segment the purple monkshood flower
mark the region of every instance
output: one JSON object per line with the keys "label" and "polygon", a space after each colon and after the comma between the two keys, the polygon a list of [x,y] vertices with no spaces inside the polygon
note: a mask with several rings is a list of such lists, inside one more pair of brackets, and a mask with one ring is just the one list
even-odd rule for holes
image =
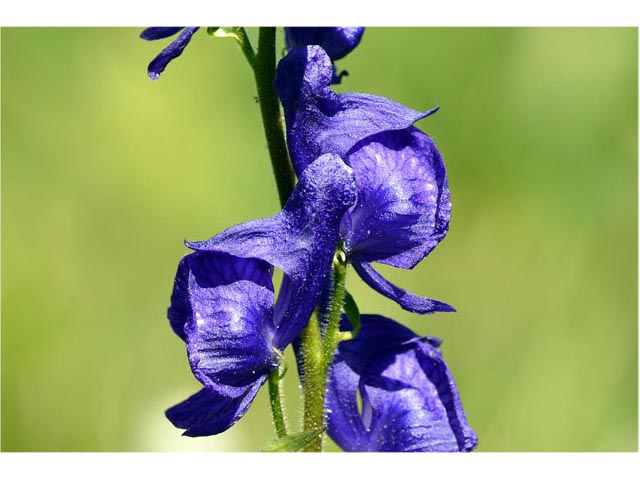
{"label": "purple monkshood flower", "polygon": [[394,300],[405,309],[417,313],[431,313],[437,311],[455,311],[452,307],[444,303],[412,294],[390,283],[372,267],[372,261],[410,270],[432,251],[448,232],[451,206],[445,167],[438,149],[428,136],[413,126],[415,122],[437,111],[418,112],[386,98],[367,94],[353,93],[336,94],[330,87],[332,76],[331,59],[321,47],[314,45],[295,49],[279,62],[274,84],[284,108],[289,152],[297,175],[303,173],[311,160],[327,152],[338,155],[354,170],[358,193],[357,201],[342,218],[340,233],[350,262],[363,280],[378,292]]}
{"label": "purple monkshood flower", "polygon": [[181,55],[184,50],[191,40],[192,36],[200,27],[151,27],[144,30],[140,36],[142,39],[151,41],[170,37],[183,30],[182,33],[155,57],[148,66],[148,76],[153,80],[157,80],[168,64],[174,59]]}
{"label": "purple monkshood flower", "polygon": [[[302,331],[313,311],[330,270],[334,252],[339,239],[340,222],[345,212],[355,202],[355,182],[352,170],[337,156],[328,154],[314,160],[302,174],[297,185],[283,210],[273,217],[247,222],[230,228],[206,241],[185,243],[196,252],[183,257],[177,272],[168,315],[172,328],[186,343],[189,362],[195,376],[205,387],[183,402],[167,410],[166,415],[176,427],[185,429],[186,436],[201,436],[217,434],[229,428],[242,417],[271,371],[278,367],[279,355]],[[275,301],[272,281],[273,267],[280,269],[284,275],[278,298]]]}
{"label": "purple monkshood flower", "polygon": [[[329,371],[326,404],[329,436],[345,451],[439,452],[470,451],[477,447],[477,436],[468,424],[455,382],[438,348],[442,341],[433,337],[418,337],[414,332],[392,320],[378,315],[362,315],[361,330],[355,339],[340,343]],[[357,399],[358,391],[361,399],[361,409],[359,410]]]}

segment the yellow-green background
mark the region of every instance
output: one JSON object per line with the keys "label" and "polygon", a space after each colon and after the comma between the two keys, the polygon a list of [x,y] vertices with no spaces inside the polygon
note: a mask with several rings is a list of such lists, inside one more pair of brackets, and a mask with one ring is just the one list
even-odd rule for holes
{"label": "yellow-green background", "polygon": [[[2,450],[11,451],[257,450],[272,433],[265,388],[242,420],[226,433],[211,438],[187,439],[164,418],[163,410],[199,389],[188,367],[183,343],[171,332],[165,316],[178,259],[184,254],[183,239],[205,239],[231,225],[279,211],[250,72],[234,42],[198,32],[184,54],[154,83],[146,77],[146,64],[168,41],[146,42],[137,38],[140,29],[75,28],[41,29],[2,29]],[[411,291],[452,303],[459,313],[421,317],[404,311],[350,275],[349,286],[363,311],[385,314],[423,333],[444,337],[443,351],[459,385],[469,421],[480,437],[479,451],[626,451],[638,449],[637,198],[637,29],[569,28],[432,28],[368,29],[356,51],[337,64],[351,73],[337,89],[383,95],[419,110],[441,105],[440,112],[417,124],[434,138],[447,163],[453,206],[450,234],[413,272],[382,268],[387,277]],[[289,369],[287,395],[291,420],[296,425],[300,417],[295,368]]]}

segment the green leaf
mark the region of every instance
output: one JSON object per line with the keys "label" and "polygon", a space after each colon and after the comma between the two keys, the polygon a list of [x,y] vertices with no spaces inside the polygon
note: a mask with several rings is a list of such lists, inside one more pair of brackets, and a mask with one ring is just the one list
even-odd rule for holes
{"label": "green leaf", "polygon": [[262,447],[261,451],[266,452],[298,452],[304,449],[309,444],[326,430],[326,427],[307,431],[300,433],[288,435],[281,438],[270,440],[266,445]]}
{"label": "green leaf", "polygon": [[351,324],[352,328],[352,337],[356,337],[360,330],[361,323],[360,320],[360,313],[357,305],[351,294],[347,291],[345,295],[344,307],[343,308]]}

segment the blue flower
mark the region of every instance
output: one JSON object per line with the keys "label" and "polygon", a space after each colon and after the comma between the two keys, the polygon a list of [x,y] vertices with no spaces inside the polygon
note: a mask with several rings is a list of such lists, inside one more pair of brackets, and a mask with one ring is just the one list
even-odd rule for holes
{"label": "blue flower", "polygon": [[144,30],[140,36],[142,39],[151,41],[170,37],[184,29],[181,34],[156,56],[151,62],[148,67],[148,76],[153,80],[157,80],[162,72],[164,71],[169,62],[181,55],[184,50],[191,40],[192,36],[200,27],[151,27]]}
{"label": "blue flower", "polygon": [[[340,59],[347,55],[359,44],[364,32],[364,27],[285,27],[285,43],[288,51],[290,51],[298,47],[309,45],[319,45],[325,51],[332,61]],[[348,75],[348,71],[343,71],[339,74],[336,73],[335,67],[332,63],[332,84],[340,84],[342,76]]]}
{"label": "blue flower", "polygon": [[362,279],[378,292],[392,299],[409,311],[420,313],[455,310],[447,304],[412,294],[390,283],[375,270],[371,263],[376,262],[407,269],[412,268],[431,252],[448,232],[451,206],[445,167],[441,155],[431,139],[412,124],[434,113],[437,109],[421,113],[383,97],[356,93],[337,94],[331,90],[332,67],[330,58],[320,46],[313,45],[292,50],[278,65],[275,86],[284,108],[289,151],[296,174],[304,172],[311,160],[327,152],[339,155],[354,170],[358,193],[357,203],[343,216],[341,234],[349,260]]}
{"label": "blue flower", "polygon": [[[355,183],[352,170],[337,156],[329,154],[316,159],[300,177],[299,182],[283,210],[273,217],[248,222],[232,227],[204,242],[186,242],[195,252],[183,258],[178,268],[168,315],[172,328],[186,343],[189,362],[195,377],[205,386],[202,390],[166,412],[168,418],[177,427],[186,429],[185,436],[199,436],[217,434],[232,426],[246,412],[262,384],[279,363],[278,352],[282,352],[304,328],[316,305],[330,268],[335,248],[339,240],[339,225],[344,212],[355,202]],[[275,302],[272,280],[273,267],[280,269],[284,275],[279,295]]]}
{"label": "blue flower", "polygon": [[[329,372],[326,405],[329,435],[345,451],[441,452],[470,451],[477,447],[477,436],[468,424],[456,385],[439,349],[441,341],[433,337],[418,337],[411,330],[385,317],[374,315],[362,315],[361,331],[355,339],[340,343]],[[358,406],[357,392],[361,399],[361,410]]]}

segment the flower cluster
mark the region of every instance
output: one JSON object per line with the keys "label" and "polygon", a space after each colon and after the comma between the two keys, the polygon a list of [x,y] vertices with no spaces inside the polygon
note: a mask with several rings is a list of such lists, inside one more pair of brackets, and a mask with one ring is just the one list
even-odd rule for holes
{"label": "flower cluster", "polygon": [[[412,124],[438,110],[416,111],[383,97],[356,93],[335,94],[330,85],[337,80],[333,60],[343,57],[360,42],[363,28],[287,28],[285,37],[289,53],[278,64],[274,85],[284,110],[288,150],[298,182],[283,210],[275,216],[234,226],[205,241],[185,243],[194,251],[179,263],[168,315],[173,330],[185,342],[191,369],[204,388],[166,413],[170,421],[190,436],[212,435],[224,431],[240,419],[269,375],[278,368],[285,348],[297,340],[330,287],[332,263],[337,246],[360,277],[376,291],[399,304],[404,309],[421,314],[455,311],[450,305],[406,291],[385,279],[372,265],[378,263],[411,270],[436,247],[448,231],[451,207],[445,165],[432,139]],[[361,315],[359,332],[350,340],[340,342],[328,369],[325,411],[328,434],[347,451],[471,451],[477,446],[477,437],[468,424],[454,380],[439,351],[440,339],[421,337],[391,319],[375,315]],[[156,78],[169,61],[181,53],[196,28],[187,29],[151,63],[149,76]],[[146,39],[165,38],[181,29],[145,29]],[[275,267],[284,273],[277,298],[272,280]],[[345,332],[352,328],[344,316],[341,327]]]}

